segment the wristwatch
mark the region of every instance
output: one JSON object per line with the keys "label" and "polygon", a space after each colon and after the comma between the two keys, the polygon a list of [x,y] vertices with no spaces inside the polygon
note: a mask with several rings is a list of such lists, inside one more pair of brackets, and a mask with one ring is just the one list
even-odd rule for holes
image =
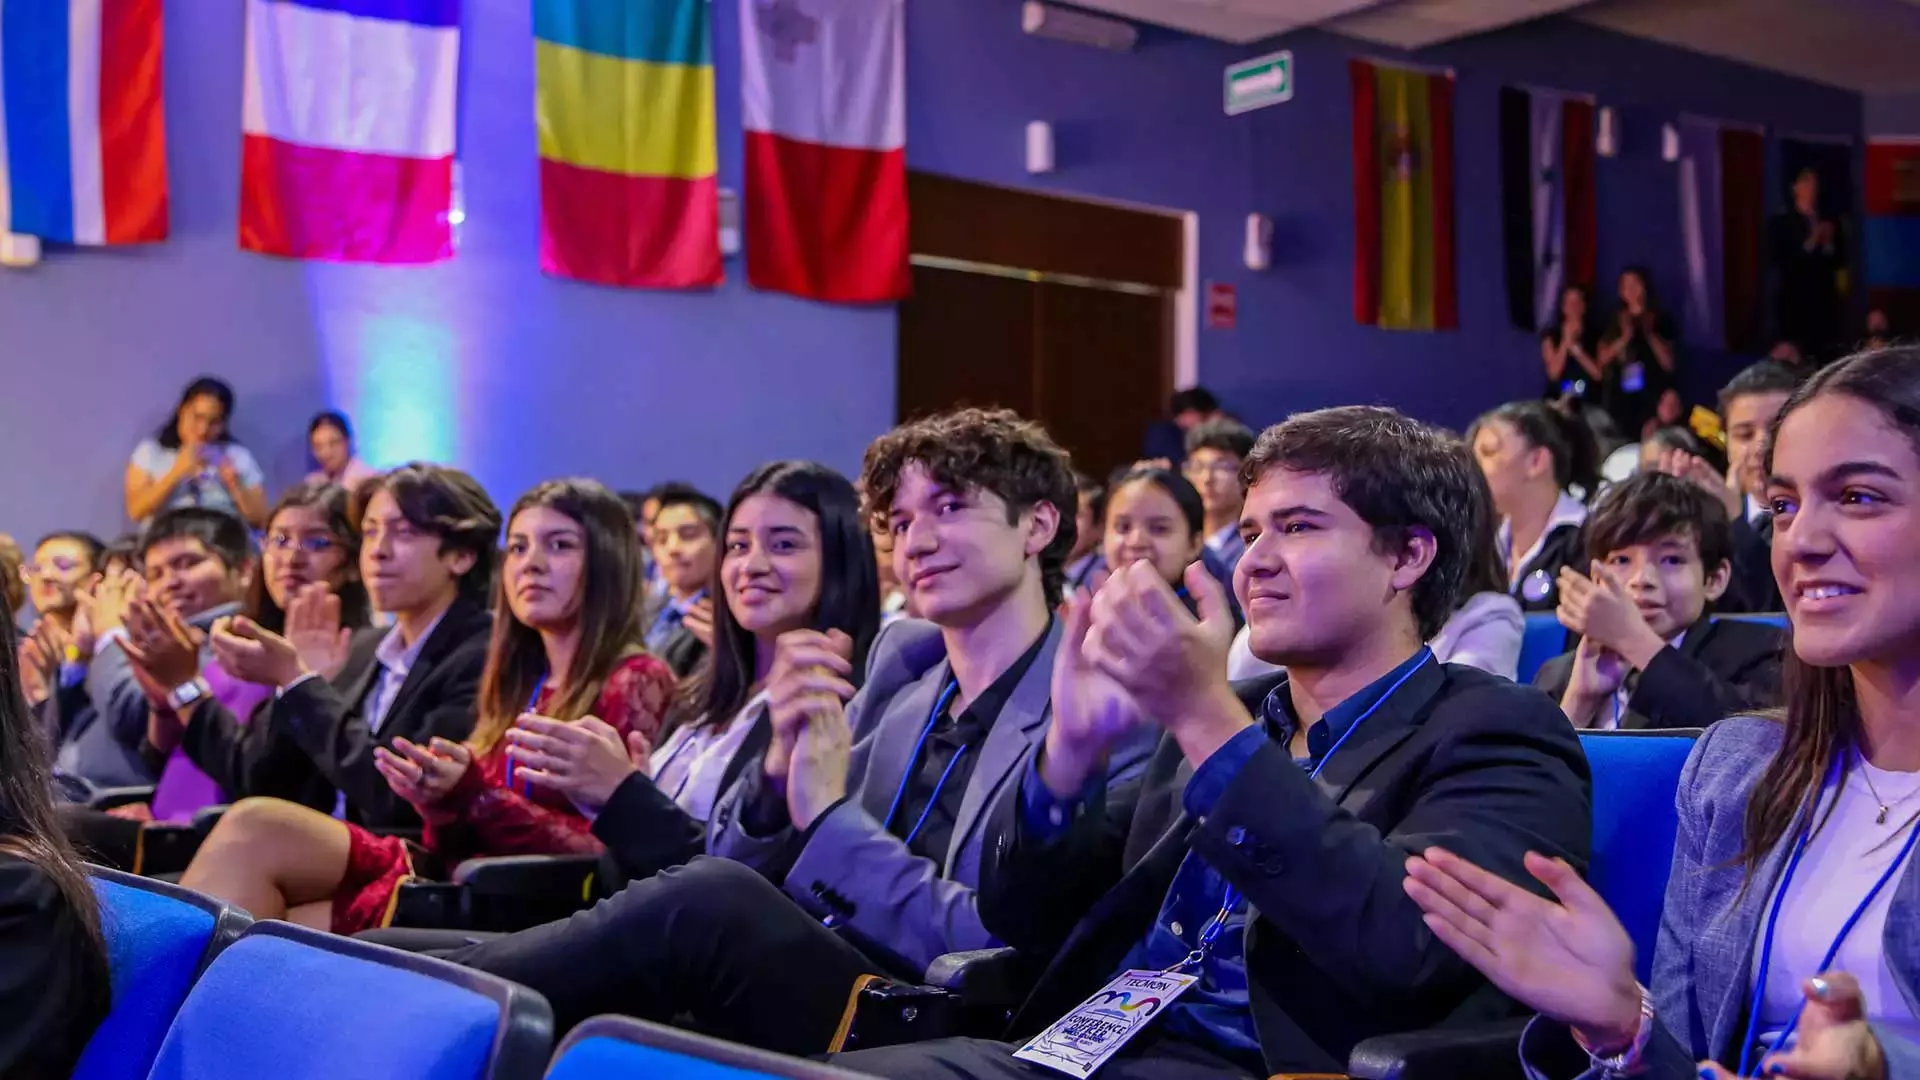
{"label": "wristwatch", "polygon": [[169,708],[176,712],[186,708],[209,696],[211,692],[208,684],[205,679],[197,677],[176,687],[168,693],[167,701]]}
{"label": "wristwatch", "polygon": [[1645,986],[1637,986],[1640,997],[1640,1018],[1639,1025],[1630,1043],[1616,1054],[1603,1056],[1590,1046],[1574,1032],[1575,1041],[1588,1053],[1594,1066],[1602,1070],[1602,1075],[1609,1077],[1633,1075],[1641,1070],[1644,1052],[1654,1030],[1655,1012],[1650,992]]}

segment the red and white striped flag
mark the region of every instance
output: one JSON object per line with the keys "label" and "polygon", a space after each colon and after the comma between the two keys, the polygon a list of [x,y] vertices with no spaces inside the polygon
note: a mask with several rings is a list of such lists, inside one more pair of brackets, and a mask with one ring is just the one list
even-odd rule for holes
{"label": "red and white striped flag", "polygon": [[746,137],[745,222],[748,278],[755,287],[826,301],[856,303],[892,301],[905,297],[910,287],[905,153],[904,0],[742,0],[743,117]]}

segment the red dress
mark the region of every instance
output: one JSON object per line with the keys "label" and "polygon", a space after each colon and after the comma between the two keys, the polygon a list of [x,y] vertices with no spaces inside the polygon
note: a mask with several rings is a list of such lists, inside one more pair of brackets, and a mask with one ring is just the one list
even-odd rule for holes
{"label": "red dress", "polygon": [[[443,857],[449,868],[466,859],[481,856],[531,854],[599,854],[604,846],[590,833],[590,826],[563,794],[543,787],[507,789],[504,740],[475,760],[445,799],[425,812],[424,846]],[[405,839],[379,836],[348,822],[350,841],[348,869],[332,905],[332,930],[345,936],[389,923],[400,885],[416,875]],[[633,730],[655,739],[675,686],[671,670],[656,657],[638,653],[621,661],[609,677],[591,712],[624,736]],[[550,701],[550,691],[543,690],[533,712]]]}

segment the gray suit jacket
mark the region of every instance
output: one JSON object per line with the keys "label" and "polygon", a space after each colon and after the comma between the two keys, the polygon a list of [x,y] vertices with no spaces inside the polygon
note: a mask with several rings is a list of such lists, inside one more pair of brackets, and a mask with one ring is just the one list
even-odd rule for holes
{"label": "gray suit jacket", "polygon": [[[715,807],[708,840],[708,853],[737,860],[775,878],[805,909],[890,951],[920,971],[942,954],[998,945],[979,921],[976,897],[989,808],[998,793],[1017,782],[1029,758],[1042,743],[1050,716],[1050,682],[1061,631],[1057,623],[990,730],[964,793],[948,852],[940,864],[915,855],[881,823],[911,763],[915,748],[950,674],[940,630],[929,623],[904,618],[885,627],[870,650],[866,680],[845,711],[854,737],[848,798],[814,824],[783,880],[777,876],[797,840],[791,827],[764,839],[747,834],[740,824],[741,809],[759,765],[752,762]],[[1110,783],[1138,775],[1153,744],[1145,738],[1116,753],[1110,765]]]}
{"label": "gray suit jacket", "polygon": [[[1783,731],[1776,721],[1739,716],[1713,724],[1697,742],[1681,775],[1677,797],[1678,833],[1653,966],[1652,988],[1659,1025],[1646,1053],[1648,1078],[1690,1080],[1698,1075],[1696,1061],[1714,1059],[1731,1069],[1738,1067],[1752,992],[1755,942],[1792,845],[1783,841],[1761,862],[1751,887],[1742,890],[1744,872],[1738,860],[1748,798],[1780,745]],[[1920,1009],[1920,860],[1910,860],[1901,873],[1885,924],[1883,948],[1908,1009]],[[1530,1026],[1522,1042],[1522,1058],[1535,1080],[1553,1075],[1543,1062],[1567,1059],[1567,1029],[1539,1017]],[[1877,1029],[1887,1062],[1887,1080],[1920,1079],[1920,1047]]]}

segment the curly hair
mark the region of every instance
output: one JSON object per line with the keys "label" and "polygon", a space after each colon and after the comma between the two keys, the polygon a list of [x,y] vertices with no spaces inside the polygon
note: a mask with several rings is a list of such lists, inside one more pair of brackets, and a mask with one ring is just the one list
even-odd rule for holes
{"label": "curly hair", "polygon": [[873,521],[882,525],[893,503],[902,473],[909,464],[921,466],[934,481],[955,491],[986,491],[1006,502],[1009,525],[1017,522],[1020,514],[1043,502],[1055,507],[1059,520],[1054,537],[1039,556],[1044,591],[1049,605],[1058,604],[1064,587],[1064,564],[1076,541],[1077,486],[1069,454],[1040,426],[1007,409],[966,408],[931,416],[902,425],[874,440],[865,453],[861,483]]}

